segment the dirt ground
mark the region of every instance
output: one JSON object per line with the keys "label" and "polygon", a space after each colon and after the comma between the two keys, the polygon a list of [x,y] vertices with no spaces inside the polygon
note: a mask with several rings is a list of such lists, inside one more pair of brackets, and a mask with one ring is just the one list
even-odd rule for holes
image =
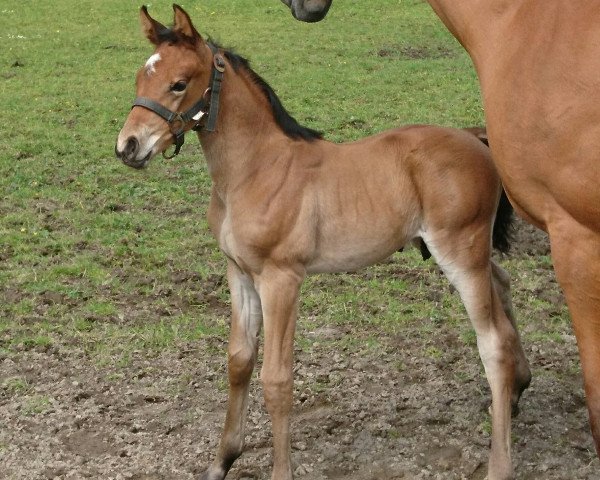
{"label": "dirt ground", "polygon": [[[197,478],[213,457],[220,434],[226,403],[226,339],[211,337],[152,357],[137,351],[126,367],[90,363],[82,350],[56,345],[22,351],[0,359],[1,378],[26,378],[33,389],[28,402],[5,385],[0,391],[0,479],[111,479],[166,480]],[[300,321],[299,332],[312,342],[311,347],[296,350],[295,397],[292,432],[295,478],[313,480],[484,479],[489,446],[488,389],[475,349],[464,342],[452,328],[440,327],[433,336],[425,336],[421,329],[408,329],[400,336],[380,338],[381,348],[357,352],[330,348],[331,340],[348,334],[347,327],[326,326],[310,332]],[[600,478],[600,467],[589,432],[575,340],[567,331],[560,342],[526,341],[524,346],[535,377],[522,398],[520,415],[513,420],[513,458],[518,479],[592,480]],[[239,480],[270,480],[270,424],[255,373],[251,394],[246,450],[227,477]],[[521,224],[513,255],[548,254],[547,237]],[[546,270],[539,294],[550,295],[558,305],[563,302],[550,269]],[[374,334],[359,326],[350,333],[360,338]],[[50,400],[35,414],[34,397]],[[429,346],[442,353],[437,358],[422,355]]]}

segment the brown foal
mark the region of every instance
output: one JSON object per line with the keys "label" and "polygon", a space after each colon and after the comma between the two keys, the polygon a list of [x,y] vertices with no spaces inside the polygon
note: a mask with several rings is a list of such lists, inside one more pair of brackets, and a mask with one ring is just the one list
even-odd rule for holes
{"label": "brown foal", "polygon": [[260,377],[273,430],[273,480],[292,479],[290,456],[290,419],[293,385],[293,348],[300,284],[309,273],[350,271],[381,261],[410,242],[423,242],[459,293],[477,334],[479,351],[491,389],[493,438],[490,462],[504,469],[510,469],[510,413],[531,376],[517,333],[510,300],[508,274],[491,260],[492,233],[502,187],[486,146],[472,134],[461,130],[428,126],[413,126],[389,131],[351,143],[336,144],[323,140],[319,133],[301,126],[286,112],[273,91],[242,58],[203,40],[182,8],[175,6],[175,24],[170,30],[151,18],[145,8],[141,8],[141,23],[146,36],[157,48],[136,77],[137,98],[117,140],[116,153],[127,165],[141,169],[152,157],[182,140],[182,131],[197,129],[213,183],[208,215],[210,228],[228,260],[228,276],[232,306],[231,330],[228,351],[229,401],[223,434],[215,461],[201,477],[205,480],[222,480],[243,449],[249,383],[256,360],[260,330],[264,330],[264,357]]}
{"label": "brown foal", "polygon": [[[523,217],[548,232],[556,275],[567,300],[578,344],[584,378],[587,405],[596,451],[600,456],[600,6],[596,1],[524,0],[428,0],[433,9],[470,55],[474,63],[480,82],[493,157],[511,201]],[[333,0],[282,0],[299,20],[314,21],[324,18]]]}

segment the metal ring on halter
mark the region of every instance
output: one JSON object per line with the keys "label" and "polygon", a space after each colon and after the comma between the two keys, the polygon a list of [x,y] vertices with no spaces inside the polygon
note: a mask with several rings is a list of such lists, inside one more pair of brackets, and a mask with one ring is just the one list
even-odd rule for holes
{"label": "metal ring on halter", "polygon": [[173,152],[172,154],[168,155],[166,153],[167,149],[162,152],[162,154],[163,158],[169,160],[175,157],[177,154]]}
{"label": "metal ring on halter", "polygon": [[[181,113],[177,113],[174,117],[169,123],[169,125],[171,132],[175,136],[177,136],[178,132],[180,132],[184,130],[186,123]],[[178,127],[179,128],[174,128],[174,127]]]}
{"label": "metal ring on halter", "polygon": [[171,128],[170,129],[173,136],[175,140],[174,144],[175,148],[173,152],[170,156],[165,155],[166,150],[161,153],[165,159],[170,159],[178,155],[181,148],[184,143],[185,137],[185,129],[186,121],[178,112],[169,124],[172,127],[174,125],[179,125],[179,128],[175,131]]}

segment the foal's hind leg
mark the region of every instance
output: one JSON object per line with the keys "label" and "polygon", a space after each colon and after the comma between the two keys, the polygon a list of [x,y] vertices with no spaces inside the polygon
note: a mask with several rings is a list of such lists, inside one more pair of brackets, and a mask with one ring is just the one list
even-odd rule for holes
{"label": "foal's hind leg", "polygon": [[423,236],[431,252],[451,282],[458,290],[477,335],[478,348],[492,393],[492,441],[488,472],[488,480],[505,480],[513,478],[510,451],[511,411],[510,407],[517,363],[514,346],[518,340],[518,336],[511,322],[507,317],[502,303],[493,285],[490,259],[489,230],[484,224],[456,231],[430,232]]}
{"label": "foal's hind leg", "polygon": [[510,321],[517,335],[517,340],[513,346],[516,363],[515,381],[512,398],[512,411],[513,415],[518,414],[518,404],[521,394],[529,385],[531,381],[531,373],[528,362],[522,347],[519,336],[516,321],[513,310],[512,299],[510,293],[510,276],[506,271],[492,260],[491,260],[493,283],[504,309],[505,314]]}
{"label": "foal's hind leg", "polygon": [[231,261],[228,266],[228,281],[231,293],[232,310],[231,327],[228,350],[228,365],[229,387],[228,406],[224,428],[219,448],[215,460],[208,470],[201,475],[201,480],[223,480],[234,461],[242,452],[244,445],[244,428],[246,420],[249,385],[257,354],[258,341],[262,320],[261,302],[250,279],[239,270]]}

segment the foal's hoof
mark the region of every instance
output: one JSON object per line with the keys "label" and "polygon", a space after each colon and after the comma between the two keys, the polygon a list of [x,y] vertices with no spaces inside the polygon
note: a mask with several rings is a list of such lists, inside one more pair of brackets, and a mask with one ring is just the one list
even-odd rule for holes
{"label": "foal's hoof", "polygon": [[199,480],[224,480],[226,475],[225,473],[217,472],[215,473],[213,469],[212,473],[210,467],[209,469],[200,474]]}
{"label": "foal's hoof", "polygon": [[519,402],[523,393],[530,385],[532,377],[530,371],[528,371],[521,381],[519,381],[515,387],[515,394],[514,394],[511,402],[512,412],[512,417],[516,417],[520,412],[519,407]]}

